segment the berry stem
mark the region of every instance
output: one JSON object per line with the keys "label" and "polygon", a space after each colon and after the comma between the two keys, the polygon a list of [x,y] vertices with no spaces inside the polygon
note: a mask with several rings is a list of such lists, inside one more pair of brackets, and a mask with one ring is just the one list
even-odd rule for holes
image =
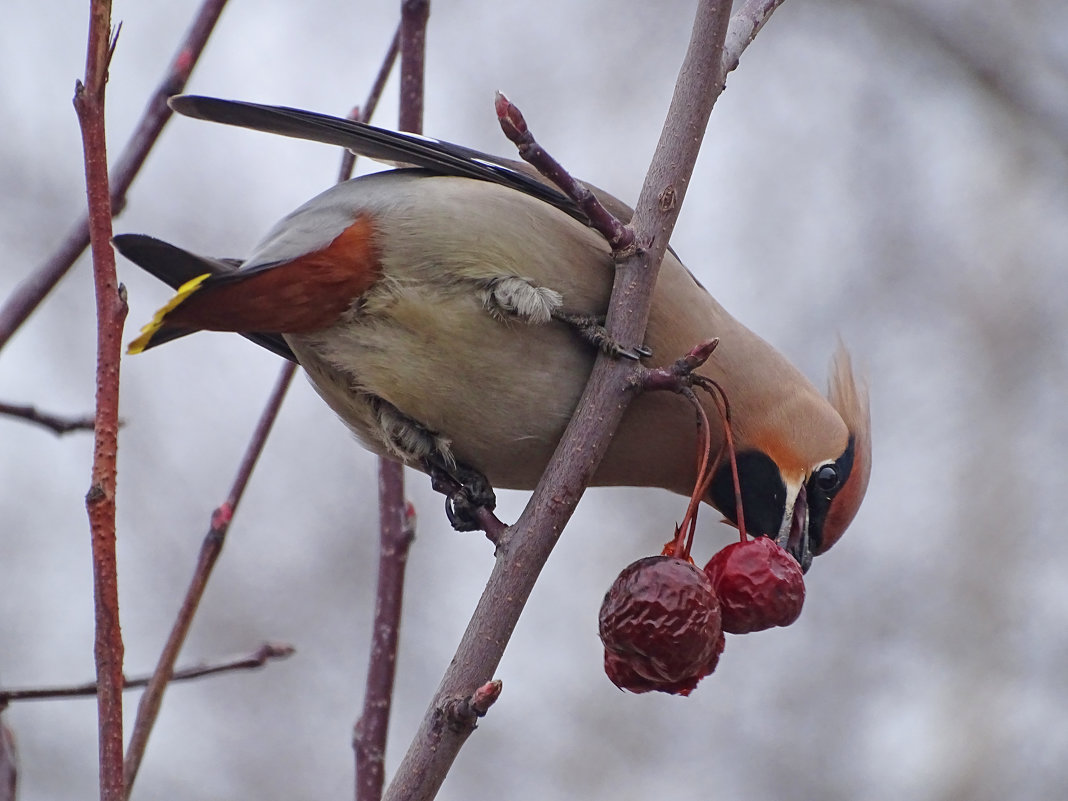
{"label": "berry stem", "polygon": [[741,543],[747,542],[747,534],[745,524],[739,475],[731,426],[731,416],[729,403],[726,394],[720,385],[713,380],[702,377],[697,377],[703,379],[696,383],[712,396],[722,414],[724,424],[725,442],[731,467],[736,509],[736,517]]}
{"label": "berry stem", "polygon": [[[698,467],[696,483],[683,519],[677,527],[674,539],[665,546],[665,553],[684,560],[689,560],[696,529],[697,517],[701,500],[705,497],[714,474],[715,466],[719,464],[722,453],[712,463],[711,458],[712,447],[708,415],[693,391],[686,386],[679,391],[694,405],[697,414],[698,444]],[[723,420],[726,452],[730,461],[736,509],[736,518],[740,540],[743,544],[748,541],[744,518],[739,474],[731,424],[730,406],[725,392],[719,384],[705,376],[693,376],[693,383],[708,393],[716,404]]]}
{"label": "berry stem", "polygon": [[694,406],[697,413],[697,425],[699,437],[697,458],[698,462],[697,481],[682,522],[677,528],[676,536],[673,545],[674,557],[688,560],[695,533],[698,509],[712,472],[709,462],[711,448],[710,425],[706,412],[694,393],[689,388],[683,388],[682,393]]}

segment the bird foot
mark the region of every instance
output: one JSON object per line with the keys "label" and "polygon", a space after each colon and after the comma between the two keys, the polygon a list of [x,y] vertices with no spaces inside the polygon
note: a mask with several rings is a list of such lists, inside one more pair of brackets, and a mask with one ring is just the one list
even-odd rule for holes
{"label": "bird foot", "polygon": [[630,359],[635,361],[652,356],[652,350],[644,345],[626,346],[616,341],[608,332],[604,324],[606,319],[602,316],[582,315],[575,315],[557,311],[553,311],[553,318],[568,325],[586,342],[613,358],[623,358]]}
{"label": "bird foot", "polygon": [[488,535],[494,535],[487,528],[487,522],[497,521],[492,512],[496,505],[495,493],[485,476],[479,471],[461,464],[448,465],[429,457],[425,462],[434,490],[445,495],[445,512],[453,528],[458,531],[469,531],[486,530]]}

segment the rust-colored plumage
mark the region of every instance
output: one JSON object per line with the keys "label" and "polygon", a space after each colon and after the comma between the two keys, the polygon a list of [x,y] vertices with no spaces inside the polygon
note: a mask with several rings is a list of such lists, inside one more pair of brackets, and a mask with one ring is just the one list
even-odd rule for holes
{"label": "rust-colored plumage", "polygon": [[168,329],[250,332],[304,333],[328,327],[381,276],[374,238],[374,226],[369,216],[359,216],[325,247],[284,262],[207,278],[155,321],[158,330],[164,332]]}
{"label": "rust-colored plumage", "polygon": [[832,406],[838,411],[850,432],[853,457],[853,461],[849,476],[830,504],[823,527],[821,546],[814,553],[822,553],[840,539],[857,513],[866,493],[870,477],[872,458],[871,423],[867,388],[856,381],[848,352],[840,346],[833,362],[829,381],[828,398]]}

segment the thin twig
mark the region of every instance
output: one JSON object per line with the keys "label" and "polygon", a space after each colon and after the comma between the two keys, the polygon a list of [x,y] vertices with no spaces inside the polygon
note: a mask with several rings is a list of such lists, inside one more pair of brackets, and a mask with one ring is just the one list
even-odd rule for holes
{"label": "thin twig", "polygon": [[355,757],[355,798],[359,801],[379,801],[384,783],[385,748],[392,703],[406,566],[410,547],[415,535],[415,516],[413,507],[405,502],[402,464],[382,459],[379,463],[380,540],[376,596],[363,709],[353,729],[353,746]]}
{"label": "thin twig", "polygon": [[296,369],[295,363],[286,362],[281,369],[276,383],[257,424],[227,498],[212,514],[210,527],[203,541],[197,563],[188,589],[152,677],[140,701],[126,756],[126,791],[128,797],[137,775],[149,737],[159,712],[167,685],[174,673],[174,666],[202,597],[211,573],[224,545],[228,528],[270,432]]}
{"label": "thin twig", "polygon": [[[465,697],[490,680],[541,570],[600,461],[627,405],[633,365],[601,355],[597,357],[591,378],[553,458],[519,521],[501,539],[493,572],[464,635],[417,734],[386,794],[387,801],[430,801],[436,793],[470,731],[456,731],[443,724],[443,708],[450,698]],[[609,333],[616,342],[642,342],[658,268],[667,246],[712,106],[724,85],[722,54],[731,6],[727,0],[702,0],[698,6],[693,32],[660,141],[637,204],[633,225],[639,251],[619,262],[607,322]]]}
{"label": "thin twig", "polygon": [[698,344],[691,351],[668,367],[647,368],[635,375],[635,387],[640,391],[678,391],[682,388],[693,384],[694,371],[705,363],[719,344],[718,336]]}
{"label": "thin twig", "polygon": [[[393,696],[405,573],[410,546],[414,536],[414,510],[405,502],[403,465],[380,457],[379,471],[380,546],[374,618],[363,709],[354,727],[353,742],[355,761],[355,797],[357,801],[380,801],[384,784],[385,751]],[[399,129],[421,134],[422,128],[426,26],[429,13],[428,0],[402,0],[401,22],[395,42],[401,56]]]}
{"label": "thin twig", "polygon": [[[391,73],[399,51],[400,33],[400,26],[398,26],[381,66],[366,100],[362,106],[354,108],[348,118],[362,122],[369,122],[375,111],[389,76]],[[350,150],[344,150],[337,178],[338,184],[347,180],[353,175],[356,161],[356,154]]]}
{"label": "thin twig", "polygon": [[77,83],[73,100],[82,134],[97,318],[96,405],[94,456],[86,505],[90,529],[94,584],[96,673],[99,686],[98,705],[99,788],[101,801],[119,801],[123,796],[123,721],[122,717],[123,645],[120,625],[116,560],[116,481],[119,381],[122,330],[127,308],[124,289],[118,284],[111,240],[111,210],[106,151],[105,110],[105,88],[117,35],[111,31],[111,0],[91,0],[85,78]]}
{"label": "thin twig", "polygon": [[[182,92],[227,0],[204,0],[195,18],[161,82],[147,104],[137,128],[116,161],[110,178],[112,215],[120,213],[126,203],[126,193],[173,112],[166,104],[167,97]],[[89,244],[89,219],[83,216],[72,228],[57,251],[14,291],[0,310],[0,350],[67,272]]]}
{"label": "thin twig", "polygon": [[429,14],[429,0],[401,0],[401,35],[400,39],[401,65],[399,124],[399,130],[415,133],[422,133],[424,100],[426,31]]}
{"label": "thin twig", "polygon": [[0,414],[22,419],[48,429],[59,436],[74,431],[90,431],[94,429],[95,419],[91,417],[68,418],[41,411],[31,405],[20,405],[0,402]]}
{"label": "thin twig", "polygon": [[[262,645],[253,653],[215,663],[202,664],[175,670],[170,682],[188,681],[229,672],[260,669],[269,662],[287,658],[295,652],[295,648],[290,644],[269,642]],[[52,687],[20,688],[5,690],[0,689],[0,710],[10,702],[63,699],[95,696],[98,688],[96,681],[78,685]],[[151,674],[125,679],[123,689],[129,690],[147,687],[151,680]]]}
{"label": "thin twig", "polygon": [[396,62],[400,47],[401,27],[399,23],[381,64],[378,72],[366,99],[361,109],[360,119],[365,122],[371,121],[386,84]]}
{"label": "thin twig", "polygon": [[732,16],[726,36],[723,54],[723,63],[724,75],[728,74],[738,67],[742,53],[753,41],[771,15],[786,0],[746,0]]}
{"label": "thin twig", "polygon": [[501,92],[496,93],[495,108],[502,130],[508,139],[516,145],[519,155],[558,187],[582,209],[588,218],[590,226],[604,237],[614,252],[619,253],[631,247],[633,243],[633,231],[607,210],[586,186],[571,176],[569,172],[536,141],[519,109]]}

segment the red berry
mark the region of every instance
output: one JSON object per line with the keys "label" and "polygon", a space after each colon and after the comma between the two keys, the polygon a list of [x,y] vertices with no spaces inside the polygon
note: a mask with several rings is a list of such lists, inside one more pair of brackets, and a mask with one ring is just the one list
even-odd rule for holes
{"label": "red berry", "polygon": [[740,634],[792,624],[800,615],[805,595],[803,574],[796,560],[775,542],[768,537],[759,537],[744,543],[738,542],[726,547],[713,556],[704,569],[721,604],[723,631]]}
{"label": "red berry", "polygon": [[600,635],[605,648],[605,671],[618,687],[638,693],[652,690],[685,695],[692,691],[700,679],[714,671],[724,644],[718,602],[706,575],[690,563],[677,558],[658,556],[638,560],[623,570],[606,594],[599,616]]}
{"label": "red berry", "polygon": [[699,681],[706,673],[675,683],[670,683],[646,678],[634,670],[630,663],[621,657],[606,649],[604,656],[604,667],[606,675],[619,688],[638,694],[656,690],[666,693],[687,696],[695,689]]}

